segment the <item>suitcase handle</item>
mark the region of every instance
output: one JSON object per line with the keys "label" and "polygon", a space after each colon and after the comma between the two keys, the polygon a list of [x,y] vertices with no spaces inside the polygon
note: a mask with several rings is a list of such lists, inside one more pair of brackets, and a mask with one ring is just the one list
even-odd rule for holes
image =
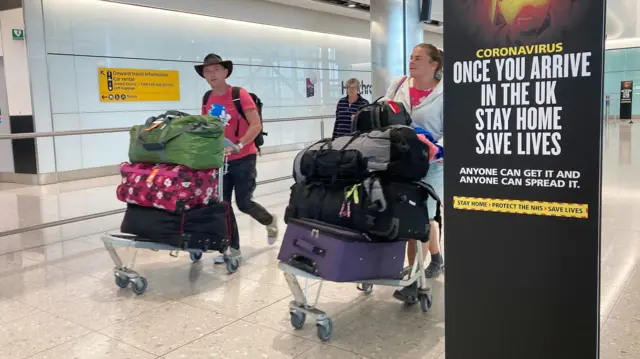
{"label": "suitcase handle", "polygon": [[301,239],[295,239],[293,243],[295,247],[296,246],[313,254],[318,255],[322,257],[324,257],[324,256],[326,252],[324,249],[317,247],[312,244],[305,241]]}
{"label": "suitcase handle", "polygon": [[289,261],[289,265],[308,273],[316,275],[318,274],[318,270],[316,268],[316,262],[306,257],[299,255],[293,255]]}

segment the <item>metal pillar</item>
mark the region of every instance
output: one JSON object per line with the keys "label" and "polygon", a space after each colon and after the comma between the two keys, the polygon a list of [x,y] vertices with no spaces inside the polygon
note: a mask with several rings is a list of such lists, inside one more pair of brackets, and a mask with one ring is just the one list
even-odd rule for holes
{"label": "metal pillar", "polygon": [[419,19],[420,15],[420,0],[377,0],[371,2],[370,12],[371,16],[371,54],[373,99],[384,95],[392,79],[407,73],[410,54],[413,48],[424,40],[424,28]]}

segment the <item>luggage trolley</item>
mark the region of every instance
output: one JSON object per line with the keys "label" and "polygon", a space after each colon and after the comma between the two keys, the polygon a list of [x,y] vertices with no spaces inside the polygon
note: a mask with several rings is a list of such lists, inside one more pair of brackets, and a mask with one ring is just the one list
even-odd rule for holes
{"label": "luggage trolley", "polygon": [[[146,291],[148,284],[147,279],[131,268],[134,268],[137,249],[147,249],[155,251],[163,251],[178,252],[183,251],[188,252],[193,263],[199,262],[202,256],[205,251],[200,249],[187,249],[176,247],[166,244],[147,241],[139,241],[140,237],[135,235],[123,233],[107,233],[101,238],[107,251],[111,257],[115,265],[114,271],[115,283],[120,288],[127,288],[131,282],[132,291],[137,295],[141,295]],[[230,246],[227,246],[222,253],[227,270],[231,274],[236,272],[240,264],[239,259],[232,256]],[[224,176],[228,170],[228,162],[225,155],[223,167],[218,172],[218,198],[222,200],[223,194]],[[135,249],[129,266],[125,265],[116,250],[116,247],[126,247]],[[232,142],[225,138],[225,147],[232,146]],[[206,251],[208,253],[218,251]]]}
{"label": "luggage trolley", "polygon": [[[278,265],[279,269],[283,272],[289,287],[294,297],[289,306],[291,325],[296,329],[300,329],[304,326],[307,314],[316,316],[317,335],[320,340],[327,341],[331,339],[333,332],[333,323],[326,312],[316,308],[320,295],[324,279],[281,261]],[[431,288],[427,284],[422,246],[418,244],[415,259],[413,266],[403,268],[402,279],[383,279],[352,282],[358,284],[357,289],[368,295],[372,293],[374,285],[402,287],[418,282],[418,301],[410,305],[420,302],[422,312],[428,312],[432,304],[432,297]],[[314,303],[309,303],[309,279],[320,280],[319,286]],[[297,277],[306,278],[304,292]]]}

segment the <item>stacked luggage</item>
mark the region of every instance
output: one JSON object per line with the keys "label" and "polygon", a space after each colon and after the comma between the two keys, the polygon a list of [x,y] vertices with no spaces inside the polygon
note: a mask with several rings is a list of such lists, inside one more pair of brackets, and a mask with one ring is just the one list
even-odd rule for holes
{"label": "stacked luggage", "polygon": [[414,129],[408,126],[411,122],[402,105],[391,102],[375,102],[371,106],[364,108],[355,116],[354,129],[359,130],[348,136],[322,140],[306,148],[297,155],[294,161],[294,184],[291,188],[291,196],[285,215],[285,221],[288,225],[279,256],[280,261],[324,279],[340,282],[351,282],[382,279],[401,279],[403,275],[404,254],[407,239],[415,239],[425,242],[429,239],[429,215],[426,202],[429,197],[439,202],[439,198],[431,187],[421,181],[429,171],[429,146],[419,138]]}
{"label": "stacked luggage", "polygon": [[224,122],[217,116],[195,116],[175,111],[169,111],[159,116],[149,118],[143,125],[135,126],[130,131],[129,162],[121,164],[122,183],[117,187],[117,198],[128,205],[121,227],[122,232],[138,236],[136,240],[166,244],[179,249],[192,249],[224,252],[229,246],[237,248],[238,232],[231,206],[220,199],[224,160]]}

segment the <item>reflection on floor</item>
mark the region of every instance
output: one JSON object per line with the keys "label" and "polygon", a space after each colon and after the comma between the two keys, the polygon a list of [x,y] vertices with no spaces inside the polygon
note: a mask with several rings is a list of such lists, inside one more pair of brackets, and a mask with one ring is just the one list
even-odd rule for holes
{"label": "reflection on floor", "polygon": [[[60,359],[225,358],[379,358],[444,359],[443,278],[433,282],[435,300],[433,311],[423,316],[418,307],[405,308],[391,298],[392,288],[377,287],[371,296],[365,296],[351,285],[326,283],[318,306],[328,311],[334,322],[334,338],[327,344],[318,342],[313,320],[309,319],[304,329],[294,332],[289,322],[288,306],[291,296],[283,277],[276,267],[277,246],[267,246],[265,229],[244,215],[238,217],[246,262],[235,275],[227,275],[225,268],[212,265],[213,255],[206,255],[200,263],[193,265],[185,253],[175,258],[163,252],[139,251],[135,267],[149,279],[149,291],[138,298],[129,290],[119,290],[113,282],[112,263],[99,239],[100,233],[118,227],[121,215],[7,237],[0,237],[0,358]],[[640,128],[624,125],[607,125],[605,152],[602,263],[602,359],[640,358],[640,273],[636,269],[640,255],[640,167],[640,145],[632,146],[632,138],[640,142]],[[0,191],[0,200],[5,214],[3,229],[107,209],[119,205],[113,198],[113,178],[81,182],[84,187],[77,189],[76,184],[35,188],[7,188]],[[263,186],[258,201],[275,213],[282,213],[288,199],[288,182]],[[277,177],[290,165],[291,156],[262,161],[261,170]],[[132,254],[124,249],[123,256]],[[312,283],[311,292],[318,286]]]}

